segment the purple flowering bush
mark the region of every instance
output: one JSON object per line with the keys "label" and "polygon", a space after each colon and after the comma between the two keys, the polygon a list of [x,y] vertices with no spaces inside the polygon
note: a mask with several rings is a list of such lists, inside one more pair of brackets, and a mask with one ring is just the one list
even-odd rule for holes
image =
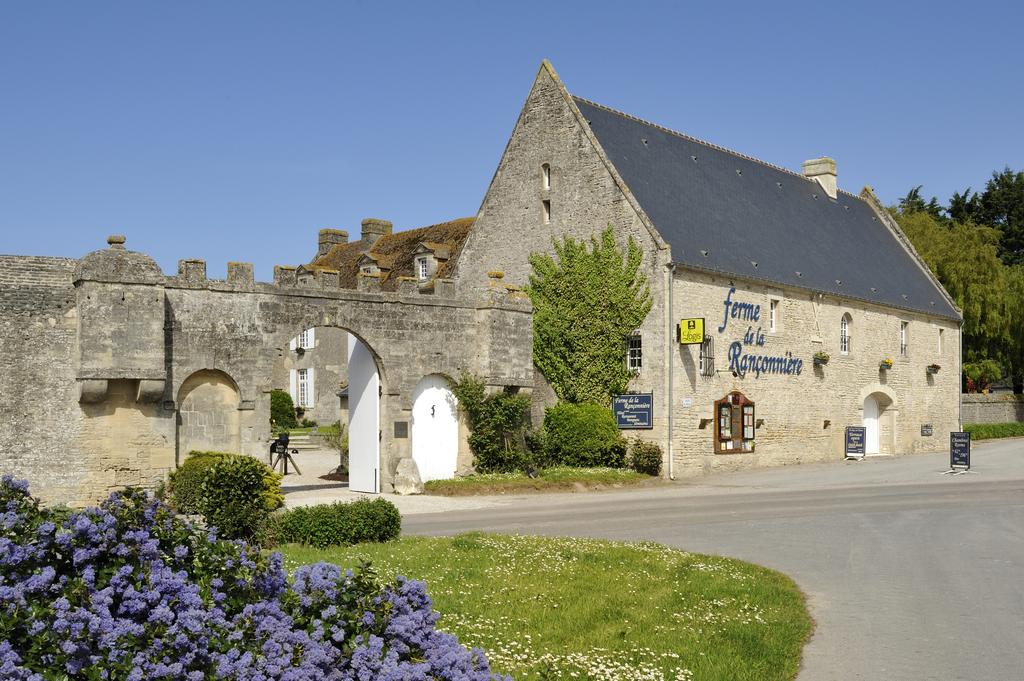
{"label": "purple flowering bush", "polygon": [[16,680],[97,679],[140,681],[153,679],[266,681],[345,680],[422,680],[483,681],[493,678],[482,651],[463,648],[454,637],[433,628],[438,618],[421,581],[379,579],[368,565],[344,573],[335,565],[321,563],[298,568],[289,580],[279,553],[265,554],[244,542],[219,540],[215,530],[201,532],[141,490],[119,491],[98,507],[72,513],[45,510],[30,496],[27,484],[5,475],[0,482],[0,678]]}

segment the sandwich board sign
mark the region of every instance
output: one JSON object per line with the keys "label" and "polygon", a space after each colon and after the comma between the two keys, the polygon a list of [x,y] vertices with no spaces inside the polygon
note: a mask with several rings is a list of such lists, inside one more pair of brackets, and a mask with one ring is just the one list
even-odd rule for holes
{"label": "sandwich board sign", "polygon": [[845,444],[844,451],[847,459],[860,459],[864,457],[866,452],[866,427],[862,426],[847,426],[845,430]]}
{"label": "sandwich board sign", "polygon": [[970,470],[970,460],[971,440],[969,432],[950,432],[950,469],[953,470],[959,469]]}

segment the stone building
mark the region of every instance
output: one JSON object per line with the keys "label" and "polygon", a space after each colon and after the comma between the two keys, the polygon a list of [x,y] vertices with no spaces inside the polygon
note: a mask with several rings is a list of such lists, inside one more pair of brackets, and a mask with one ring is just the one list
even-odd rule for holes
{"label": "stone building", "polygon": [[[797,174],[572,96],[545,61],[537,76],[476,217],[395,233],[385,220],[365,219],[358,242],[339,230],[321,230],[316,257],[309,264],[276,267],[273,283],[255,282],[249,263],[229,263],[226,280],[209,280],[202,260],[180,260],[177,274],[167,277],[147,255],[127,250],[122,236],[80,259],[0,255],[0,470],[28,478],[43,500],[86,504],[123,485],[155,485],[192,449],[221,449],[265,457],[269,433],[269,392],[289,385],[306,369],[305,387],[328,423],[346,384],[353,489],[389,492],[399,466],[414,460],[425,480],[468,468],[470,458],[446,380],[466,372],[477,374],[492,388],[533,390],[537,416],[554,395],[533,367],[531,305],[520,289],[527,282],[529,253],[549,250],[555,237],[589,238],[611,224],[620,243],[639,243],[654,305],[622,358],[637,372],[630,390],[648,395],[654,407],[650,426],[630,433],[662,445],[668,475],[841,458],[846,426],[864,426],[868,453],[897,454],[944,449],[948,431],[959,429],[960,313],[869,188],[856,195],[838,189],[835,161],[814,158]],[[678,327],[705,322],[695,344],[681,345]]]}
{"label": "stone building", "polygon": [[[569,94],[547,61],[539,71],[482,204],[455,272],[456,285],[487,291],[488,273],[502,272],[506,284],[525,285],[529,273],[528,253],[551,250],[552,237],[588,238],[612,224],[620,244],[634,238],[644,252],[643,270],[653,290],[653,308],[623,355],[637,373],[630,390],[652,395],[652,427],[631,432],[663,446],[667,473],[677,476],[744,467],[842,458],[845,426],[865,426],[867,453],[892,454],[940,450],[947,446],[946,433],[959,428],[960,312],[871,191],[852,194],[838,188],[835,162],[825,157],[806,162],[800,174],[713,145]],[[677,328],[682,320],[702,319],[706,326],[697,345],[680,345]],[[537,371],[536,413],[554,397]],[[815,363],[815,354],[831,356],[827,364]]]}

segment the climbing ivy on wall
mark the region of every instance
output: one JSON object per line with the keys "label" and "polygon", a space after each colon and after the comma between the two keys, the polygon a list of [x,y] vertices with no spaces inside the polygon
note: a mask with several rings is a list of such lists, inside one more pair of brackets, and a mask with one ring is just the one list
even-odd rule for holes
{"label": "climbing ivy on wall", "polygon": [[641,324],[651,309],[652,301],[648,282],[639,269],[642,257],[641,249],[631,237],[625,251],[616,246],[613,229],[610,224],[598,237],[592,237],[589,244],[566,237],[562,240],[553,239],[555,257],[544,253],[533,253],[529,259],[532,269],[527,290],[533,304],[534,362],[549,382],[560,399],[576,403],[589,402],[608,405],[611,396],[625,391],[631,375],[625,360],[629,337]]}
{"label": "climbing ivy on wall", "polygon": [[509,472],[523,469],[526,462],[525,434],[527,425],[527,413],[530,407],[530,397],[505,390],[488,395],[484,381],[477,376],[465,374],[456,382],[450,382],[453,393],[467,417],[471,434],[467,440],[474,455],[474,466],[478,472]]}

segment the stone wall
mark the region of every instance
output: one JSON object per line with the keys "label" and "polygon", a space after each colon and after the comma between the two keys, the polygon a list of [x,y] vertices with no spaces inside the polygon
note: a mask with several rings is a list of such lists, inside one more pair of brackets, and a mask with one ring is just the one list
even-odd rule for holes
{"label": "stone wall", "polygon": [[1024,422],[1024,396],[1010,393],[994,393],[990,394],[961,394],[962,414],[962,423],[993,423]]}
{"label": "stone wall", "polygon": [[3,461],[1,470],[32,481],[43,481],[52,499],[73,499],[92,468],[100,463],[88,460],[79,444],[83,415],[78,405],[77,383],[78,321],[73,275],[77,261],[64,258],[0,256],[0,309],[4,322],[0,327],[0,444]]}
{"label": "stone wall", "polygon": [[[672,446],[677,477],[763,465],[774,465],[842,459],[845,426],[864,424],[864,399],[873,394],[883,408],[880,420],[880,454],[904,454],[945,450],[948,432],[958,429],[959,331],[956,322],[795,289],[782,288],[687,270],[677,271],[673,319],[703,317],[714,344],[714,374],[708,378],[699,371],[699,346],[669,345],[674,354],[674,417]],[[713,403],[736,390],[755,402],[755,451],[750,453],[715,454]],[[729,346],[738,341],[740,353],[802,360],[801,372],[734,375]],[[760,305],[760,320],[752,321],[731,318],[722,333],[718,331],[724,320],[724,302],[732,287],[731,301]],[[844,354],[839,343],[842,316],[849,315],[850,350]],[[775,333],[768,330],[770,300],[780,301]],[[900,355],[900,321],[908,322],[907,354]],[[812,355],[820,350],[831,355],[827,365],[815,366]],[[880,370],[882,359],[893,359],[893,369]],[[925,368],[932,363],[940,365],[940,371],[931,375]],[[921,435],[923,425],[932,425],[932,436]],[[943,351],[938,348],[939,329],[943,331]],[[667,438],[667,433],[649,432],[649,436]],[[749,331],[754,343],[743,343]]]}
{"label": "stone wall", "polygon": [[231,263],[227,280],[207,280],[203,261],[182,260],[177,276],[165,277],[146,255],[123,250],[123,238],[79,261],[45,258],[0,257],[0,311],[10,323],[0,329],[2,360],[0,379],[0,470],[28,478],[42,499],[87,504],[126,484],[154,485],[194,447],[238,448],[244,453],[265,458],[269,434],[269,393],[274,384],[274,371],[294,335],[309,327],[344,329],[358,336],[374,353],[381,379],[381,479],[386,492],[399,460],[410,456],[408,439],[394,439],[394,421],[410,421],[413,387],[427,374],[477,373],[494,385],[532,385],[530,306],[523,296],[503,290],[467,297],[457,295],[451,285],[439,288],[446,293],[421,294],[414,285],[393,293],[369,286],[360,291],[339,288],[336,273],[277,268],[274,284],[254,282],[249,264]]}

